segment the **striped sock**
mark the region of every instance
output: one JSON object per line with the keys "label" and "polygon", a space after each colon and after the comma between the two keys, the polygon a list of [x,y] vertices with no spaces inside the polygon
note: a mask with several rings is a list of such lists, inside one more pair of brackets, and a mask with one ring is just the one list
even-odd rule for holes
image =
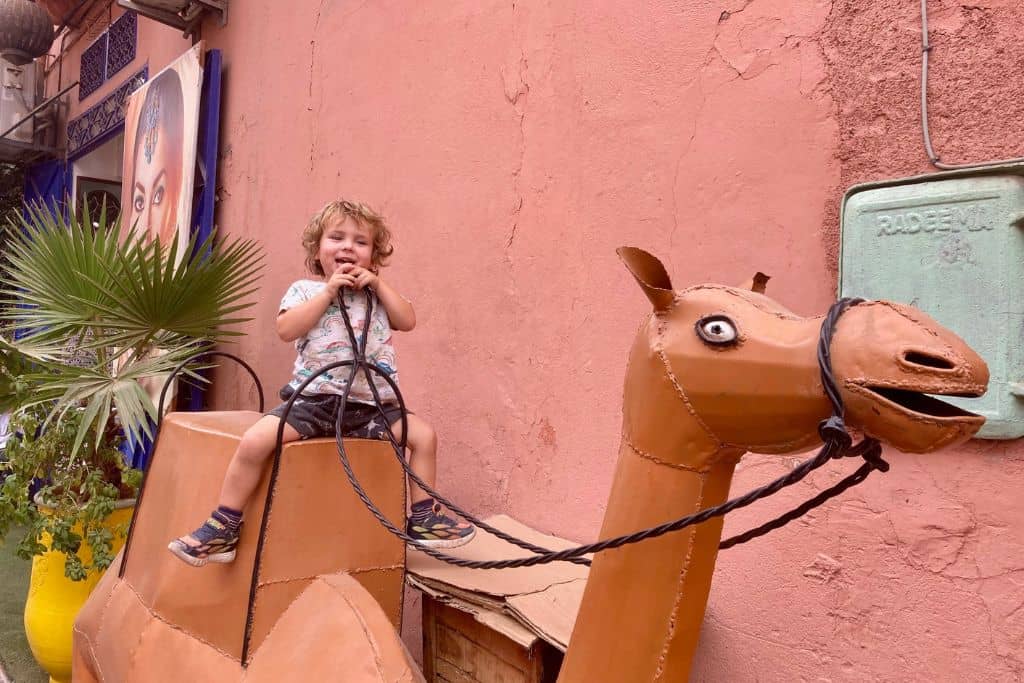
{"label": "striped sock", "polygon": [[210,515],[221,523],[234,532],[238,531],[242,521],[242,512],[225,506],[220,506]]}
{"label": "striped sock", "polygon": [[411,509],[410,519],[414,524],[419,524],[426,520],[431,513],[435,504],[434,498],[428,498],[426,499],[412,504]]}

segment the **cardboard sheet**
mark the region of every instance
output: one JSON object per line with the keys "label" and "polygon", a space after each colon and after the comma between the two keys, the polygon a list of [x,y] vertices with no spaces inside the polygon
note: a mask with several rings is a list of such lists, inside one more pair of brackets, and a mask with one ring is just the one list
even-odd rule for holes
{"label": "cardboard sheet", "polygon": [[[407,559],[407,579],[410,584],[444,603],[473,615],[477,620],[527,648],[539,637],[564,652],[567,647],[589,571],[585,566],[563,562],[500,570],[467,569],[448,564],[417,552],[409,551]],[[449,551],[451,555],[466,559],[493,560],[526,557],[531,553],[480,530],[475,539],[466,546]],[[574,542],[541,533],[505,515],[498,515],[485,519],[487,523],[509,534],[552,550],[559,550],[578,545]]]}

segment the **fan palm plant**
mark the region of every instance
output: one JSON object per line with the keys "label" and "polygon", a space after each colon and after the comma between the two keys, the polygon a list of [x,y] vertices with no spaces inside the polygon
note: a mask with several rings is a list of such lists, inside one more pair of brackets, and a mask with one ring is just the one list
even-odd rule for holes
{"label": "fan palm plant", "polygon": [[[0,278],[0,410],[13,410],[12,428],[17,434],[8,444],[6,462],[0,463],[0,538],[14,522],[28,527],[18,553],[27,557],[44,550],[38,541],[43,531],[52,536],[54,548],[67,553],[66,575],[82,579],[89,569],[75,553],[83,539],[91,551],[93,566],[100,570],[111,562],[110,535],[97,524],[118,498],[132,496],[140,475],[126,466],[118,448],[125,435],[136,441],[151,435],[157,409],[142,382],[159,382],[192,355],[240,333],[232,327],[247,320],[239,315],[251,305],[263,259],[254,241],[237,239],[188,243],[189,257],[178,263],[176,243],[166,248],[157,241],[144,240],[130,230],[122,236],[118,220],[109,224],[104,210],[97,219],[86,212],[70,219],[41,207],[33,207],[18,226],[8,226],[5,271]],[[51,510],[42,515],[28,494],[32,482],[43,484],[36,497]],[[193,380],[202,381],[195,366],[186,371]]]}

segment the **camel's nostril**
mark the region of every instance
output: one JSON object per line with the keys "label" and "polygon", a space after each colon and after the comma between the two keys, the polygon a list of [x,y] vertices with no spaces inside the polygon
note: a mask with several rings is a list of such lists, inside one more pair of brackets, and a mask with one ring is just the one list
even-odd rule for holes
{"label": "camel's nostril", "polygon": [[937,369],[953,370],[955,366],[952,362],[943,357],[917,351],[906,351],[903,355],[903,360],[908,364]]}

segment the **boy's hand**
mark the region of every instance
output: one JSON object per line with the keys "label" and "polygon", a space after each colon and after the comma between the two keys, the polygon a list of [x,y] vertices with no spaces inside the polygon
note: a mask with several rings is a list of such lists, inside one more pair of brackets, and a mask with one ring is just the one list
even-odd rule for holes
{"label": "boy's hand", "polygon": [[372,271],[357,265],[345,263],[339,267],[339,272],[343,272],[352,278],[352,283],[347,285],[357,290],[361,290],[365,287],[375,290],[378,283],[378,275]]}
{"label": "boy's hand", "polygon": [[329,296],[331,302],[336,298],[341,287],[355,287],[355,278],[351,273],[347,272],[346,268],[352,268],[351,264],[344,264],[336,270],[328,280],[327,279],[325,290]]}

